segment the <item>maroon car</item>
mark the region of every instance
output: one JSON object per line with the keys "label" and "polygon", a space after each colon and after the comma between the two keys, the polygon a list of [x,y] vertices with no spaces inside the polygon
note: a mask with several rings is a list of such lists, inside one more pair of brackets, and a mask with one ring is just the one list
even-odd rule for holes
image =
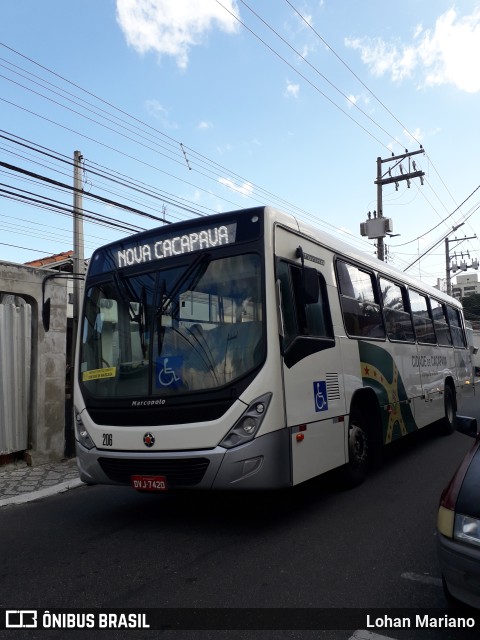
{"label": "maroon car", "polygon": [[442,494],[439,507],[437,522],[437,546],[445,595],[449,601],[462,603],[480,609],[480,435],[477,431],[476,419],[458,418],[457,430],[475,437],[475,443],[465,457]]}

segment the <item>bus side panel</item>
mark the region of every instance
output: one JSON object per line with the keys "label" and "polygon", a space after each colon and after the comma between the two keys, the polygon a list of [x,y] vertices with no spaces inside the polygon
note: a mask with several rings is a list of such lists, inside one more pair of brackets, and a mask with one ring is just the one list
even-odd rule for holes
{"label": "bus side panel", "polygon": [[408,352],[414,354],[416,350],[415,345],[402,345],[403,358],[395,357],[395,346],[388,342],[371,343],[367,341],[359,340],[358,344],[361,366],[361,371],[363,386],[372,388],[378,400],[382,425],[382,443],[387,444],[400,437],[418,429],[409,392],[416,394],[420,393],[418,371],[408,369]]}
{"label": "bus side panel", "polygon": [[289,370],[285,370],[285,392],[287,412],[287,421],[291,436],[293,484],[297,484],[341,465],[345,463],[345,424],[343,420],[344,410],[343,392],[339,392],[343,385],[343,377],[320,361],[322,353],[303,359]]}
{"label": "bus side panel", "polygon": [[454,348],[454,356],[456,375],[457,396],[461,395],[463,391],[472,384],[472,355],[470,350],[468,347],[464,349],[460,348]]}
{"label": "bus side panel", "polygon": [[452,347],[437,348],[433,349],[431,345],[418,344],[418,357],[414,363],[420,372],[422,387],[422,394],[416,398],[415,409],[419,427],[425,426],[443,418],[445,414],[444,401],[444,394],[445,382],[448,377],[456,380],[455,351]]}

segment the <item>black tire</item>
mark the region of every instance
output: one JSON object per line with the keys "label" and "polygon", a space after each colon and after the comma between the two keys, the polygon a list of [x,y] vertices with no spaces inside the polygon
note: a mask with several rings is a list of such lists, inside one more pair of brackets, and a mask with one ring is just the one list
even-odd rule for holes
{"label": "black tire", "polygon": [[446,582],[444,575],[442,574],[441,578],[442,580],[442,586],[445,599],[449,607],[456,609],[458,611],[464,610],[468,611],[469,609],[468,605],[455,598],[451,593]]}
{"label": "black tire", "polygon": [[442,585],[444,596],[447,602],[448,607],[456,611],[453,611],[454,615],[471,615],[472,612],[475,612],[475,609],[474,609],[463,601],[459,600],[452,595],[449,589],[445,578],[443,573],[441,577],[442,581]]}
{"label": "black tire", "polygon": [[452,390],[451,386],[447,384],[445,387],[444,396],[445,417],[442,422],[442,433],[445,435],[449,435],[453,433],[455,428],[456,410],[456,404],[454,392]]}
{"label": "black tire", "polygon": [[348,447],[349,459],[343,470],[344,479],[346,486],[352,488],[361,484],[365,479],[368,473],[370,465],[370,450],[368,432],[362,415],[358,412],[351,415],[348,436]]}
{"label": "black tire", "polygon": [[445,598],[449,605],[455,606],[458,602],[458,601],[454,599],[449,590],[444,576],[443,573],[441,577],[442,583],[442,587],[444,595]]}

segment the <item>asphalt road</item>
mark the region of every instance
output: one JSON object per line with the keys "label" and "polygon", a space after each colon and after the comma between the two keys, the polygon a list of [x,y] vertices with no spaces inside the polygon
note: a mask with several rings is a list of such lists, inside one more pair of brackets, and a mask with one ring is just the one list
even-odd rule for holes
{"label": "asphalt road", "polygon": [[[448,437],[437,436],[431,428],[390,451],[384,466],[353,491],[339,491],[333,475],[286,492],[241,494],[201,493],[156,495],[140,494],[129,488],[84,487],[37,502],[1,510],[0,543],[3,558],[0,567],[0,598],[3,607],[15,609],[32,608],[205,608],[355,608],[366,612],[379,608],[438,608],[440,615],[451,613],[443,596],[435,548],[435,521],[440,492],[473,442],[458,432]],[[160,637],[165,640],[191,638],[286,638],[348,640],[354,631],[286,630],[278,628],[268,631],[159,631],[79,632],[69,631],[31,632],[11,630],[7,638],[145,638]],[[416,630],[407,631],[384,629],[373,632],[391,638],[459,640],[463,632]],[[460,408],[461,413],[478,412],[479,395]]]}

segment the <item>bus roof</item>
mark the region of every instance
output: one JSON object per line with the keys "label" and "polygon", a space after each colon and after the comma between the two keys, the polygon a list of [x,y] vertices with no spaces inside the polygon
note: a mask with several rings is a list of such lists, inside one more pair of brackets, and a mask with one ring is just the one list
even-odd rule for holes
{"label": "bus roof", "polygon": [[150,238],[156,233],[170,234],[195,227],[211,225],[223,218],[227,219],[231,216],[263,213],[269,220],[272,225],[277,224],[289,229],[293,232],[342,257],[347,258],[399,282],[457,306],[462,307],[460,302],[436,288],[390,265],[363,251],[357,249],[347,242],[274,207],[270,206],[260,206],[252,208],[236,210],[185,220],[144,231],[100,247],[94,252],[90,261],[90,268],[100,252],[112,251],[121,246],[131,242],[140,243]]}
{"label": "bus roof", "polygon": [[308,239],[340,256],[357,262],[385,276],[403,283],[409,287],[422,291],[439,299],[461,307],[461,302],[436,288],[392,266],[361,250],[357,249],[347,242],[324,231],[310,224],[304,222],[291,215],[272,207],[266,206],[265,211],[273,222],[289,228]]}

